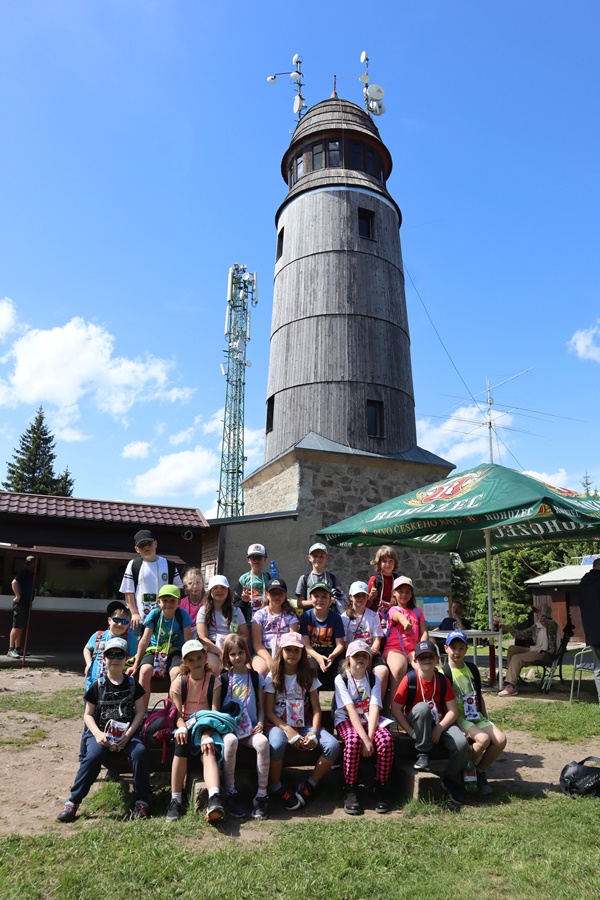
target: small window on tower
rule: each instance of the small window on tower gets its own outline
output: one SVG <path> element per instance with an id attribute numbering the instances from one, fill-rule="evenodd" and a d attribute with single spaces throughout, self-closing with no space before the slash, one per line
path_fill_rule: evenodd
<path id="1" fill-rule="evenodd" d="M 324 165 L 323 146 L 322 142 L 317 144 L 313 145 L 312 152 L 312 164 L 313 170 L 321 169 Z"/>
<path id="2" fill-rule="evenodd" d="M 328 142 L 328 163 L 330 167 L 336 166 L 340 166 L 340 144 L 339 140 L 332 140 Z"/>
<path id="3" fill-rule="evenodd" d="M 303 156 L 301 153 L 296 159 L 296 178 L 299 179 L 303 176 Z"/>
<path id="4" fill-rule="evenodd" d="M 373 437 L 380 438 L 384 437 L 384 413 L 382 401 L 367 400 L 366 405 L 367 433 L 369 437 Z"/>
<path id="5" fill-rule="evenodd" d="M 273 396 L 269 397 L 267 401 L 266 420 L 266 433 L 270 433 L 273 429 L 274 402 L 275 397 Z"/>
<path id="6" fill-rule="evenodd" d="M 362 208 L 358 208 L 358 216 L 359 236 L 370 239 L 374 239 L 374 212 Z"/>
<path id="7" fill-rule="evenodd" d="M 284 237 L 284 228 L 282 227 L 278 233 L 277 239 L 277 243 L 276 260 L 279 260 L 282 255 L 283 251 Z"/>
<path id="8" fill-rule="evenodd" d="M 356 170 L 360 170 L 363 168 L 362 163 L 362 154 L 361 147 L 360 143 L 352 141 L 350 146 L 351 168 Z"/>
<path id="9" fill-rule="evenodd" d="M 366 148 L 366 169 L 367 173 L 372 175 L 376 175 L 376 171 L 375 152 L 370 148 Z"/>

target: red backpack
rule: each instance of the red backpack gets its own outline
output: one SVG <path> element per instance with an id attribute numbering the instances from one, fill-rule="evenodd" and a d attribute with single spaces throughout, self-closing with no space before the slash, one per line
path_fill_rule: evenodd
<path id="1" fill-rule="evenodd" d="M 166 763 L 167 744 L 172 742 L 178 716 L 177 705 L 169 698 L 165 698 L 158 701 L 147 715 L 142 729 L 141 738 L 147 749 L 162 749 L 161 764 Z M 181 686 L 182 706 L 185 705 L 188 689 L 188 677 L 185 673 L 181 678 Z M 212 703 L 212 696 L 215 677 L 211 675 L 208 687 L 207 696 L 209 707 Z"/>

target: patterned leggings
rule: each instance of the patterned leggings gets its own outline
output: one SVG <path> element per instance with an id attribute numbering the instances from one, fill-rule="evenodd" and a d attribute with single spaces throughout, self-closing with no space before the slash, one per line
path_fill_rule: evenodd
<path id="1" fill-rule="evenodd" d="M 350 722 L 346 720 L 337 724 L 337 731 L 344 744 L 343 760 L 344 778 L 346 784 L 357 784 L 359 768 L 363 743 L 361 738 Z M 373 738 L 376 754 L 376 781 L 386 783 L 389 779 L 393 765 L 394 749 L 393 739 L 387 729 L 378 727 Z"/>
<path id="2" fill-rule="evenodd" d="M 254 748 L 257 755 L 258 792 L 262 796 L 266 795 L 268 780 L 270 757 L 268 738 L 264 734 L 256 733 L 245 738 L 239 739 L 239 743 Z M 225 789 L 230 793 L 235 789 L 235 769 L 238 739 L 231 735 L 226 735 L 224 739 L 224 751 L 223 768 Z"/>

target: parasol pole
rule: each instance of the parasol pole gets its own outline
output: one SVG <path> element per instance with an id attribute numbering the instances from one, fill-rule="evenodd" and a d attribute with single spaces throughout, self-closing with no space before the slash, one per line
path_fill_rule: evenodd
<path id="1" fill-rule="evenodd" d="M 492 580 L 491 544 L 491 533 L 490 529 L 484 529 L 486 559 L 487 581 L 488 603 L 488 627 L 490 631 L 493 630 L 493 603 Z"/>

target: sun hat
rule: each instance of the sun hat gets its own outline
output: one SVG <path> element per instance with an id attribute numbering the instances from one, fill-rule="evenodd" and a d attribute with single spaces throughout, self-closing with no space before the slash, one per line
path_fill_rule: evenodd
<path id="1" fill-rule="evenodd" d="M 351 584 L 349 591 L 349 595 L 353 596 L 359 593 L 369 593 L 368 585 L 362 581 L 356 581 Z"/>
<path id="2" fill-rule="evenodd" d="M 213 587 L 217 586 L 221 586 L 229 589 L 230 586 L 228 580 L 225 576 L 221 575 L 213 575 L 210 579 L 207 588 L 209 592 Z"/>
<path id="3" fill-rule="evenodd" d="M 306 646 L 305 645 L 302 637 L 299 632 L 286 632 L 281 638 L 279 646 L 282 647 L 289 647 L 289 646 L 302 648 Z"/>
<path id="4" fill-rule="evenodd" d="M 196 639 L 192 639 L 184 643 L 182 650 L 182 658 L 183 658 L 190 653 L 193 652 L 205 651 L 205 647 L 200 641 Z"/>
<path id="5" fill-rule="evenodd" d="M 412 579 L 406 576 L 400 576 L 394 580 L 393 585 L 393 590 L 395 590 L 402 585 L 406 584 L 407 585 L 414 589 Z"/>
<path id="6" fill-rule="evenodd" d="M 364 640 L 358 639 L 351 642 L 348 646 L 346 653 L 346 658 L 350 657 L 362 652 L 367 652 L 370 656 L 370 649 L 368 644 Z"/>
<path id="7" fill-rule="evenodd" d="M 179 600 L 181 596 L 181 594 L 179 589 L 176 585 L 168 584 L 160 588 L 158 595 L 159 598 L 169 596 Z"/>
<path id="8" fill-rule="evenodd" d="M 248 547 L 247 556 L 256 555 L 260 555 L 264 557 L 267 556 L 265 547 L 261 543 L 252 544 Z"/>
<path id="9" fill-rule="evenodd" d="M 113 637 L 106 642 L 104 646 L 104 653 L 111 649 L 118 649 L 127 652 L 127 642 L 123 638 L 117 637 Z"/>
<path id="10" fill-rule="evenodd" d="M 325 544 L 319 542 L 312 544 L 309 550 L 309 554 L 313 553 L 315 550 L 319 550 L 328 553 L 328 550 Z"/>

